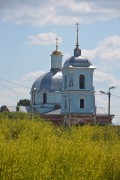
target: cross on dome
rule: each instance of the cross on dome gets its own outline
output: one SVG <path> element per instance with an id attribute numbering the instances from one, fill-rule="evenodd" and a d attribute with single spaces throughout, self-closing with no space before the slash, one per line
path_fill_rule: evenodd
<path id="1" fill-rule="evenodd" d="M 77 28 L 77 36 L 76 47 L 78 48 L 79 47 L 78 38 L 78 32 L 79 30 L 78 29 L 79 23 L 76 24 Z"/>
<path id="2" fill-rule="evenodd" d="M 53 51 L 52 55 L 62 55 L 62 54 L 58 49 L 58 40 L 60 40 L 56 37 L 55 41 L 56 39 L 56 49 L 57 50 Z"/>
<path id="3" fill-rule="evenodd" d="M 77 31 L 76 29 L 77 33 L 76 46 L 76 48 L 74 50 L 74 56 L 76 57 L 81 56 L 81 49 L 79 47 L 78 37 L 78 33 L 79 29 L 78 30 L 79 23 L 76 24 L 77 28 Z"/>
<path id="4" fill-rule="evenodd" d="M 60 40 L 56 37 L 55 41 L 56 39 L 56 50 L 58 50 L 58 40 Z"/>

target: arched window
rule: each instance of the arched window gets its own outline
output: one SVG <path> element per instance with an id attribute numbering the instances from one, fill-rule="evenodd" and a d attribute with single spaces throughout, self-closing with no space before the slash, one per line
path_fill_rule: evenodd
<path id="1" fill-rule="evenodd" d="M 64 89 L 67 89 L 67 75 L 65 75 L 64 85 Z"/>
<path id="2" fill-rule="evenodd" d="M 81 89 L 85 89 L 85 76 L 84 75 L 80 75 L 79 80 L 79 88 Z"/>
<path id="3" fill-rule="evenodd" d="M 47 102 L 47 94 L 45 93 L 43 93 L 43 103 L 46 104 Z"/>

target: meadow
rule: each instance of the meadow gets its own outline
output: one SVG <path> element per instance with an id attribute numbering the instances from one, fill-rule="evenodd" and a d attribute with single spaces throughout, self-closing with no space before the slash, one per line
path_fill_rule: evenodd
<path id="1" fill-rule="evenodd" d="M 0 113 L 0 180 L 119 180 L 120 178 L 120 127 L 104 126 L 92 126 L 88 125 L 80 127 L 71 127 L 65 130 L 64 127 L 57 127 L 43 120 L 36 116 L 31 121 L 29 116 L 22 113 Z"/>

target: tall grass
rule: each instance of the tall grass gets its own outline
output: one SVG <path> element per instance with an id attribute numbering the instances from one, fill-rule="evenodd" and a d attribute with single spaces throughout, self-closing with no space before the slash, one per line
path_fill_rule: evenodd
<path id="1" fill-rule="evenodd" d="M 55 127 L 48 123 L 38 119 L 32 121 L 27 118 L 14 120 L 6 119 L 1 119 L 0 122 L 0 179 L 3 180 L 44 180 L 48 179 L 53 180 L 64 180 L 68 179 L 73 180 L 104 180 L 102 179 L 111 180 L 120 180 L 120 127 L 109 127 L 111 126 L 104 127 L 94 126 L 72 127 L 66 130 L 61 127 Z"/>

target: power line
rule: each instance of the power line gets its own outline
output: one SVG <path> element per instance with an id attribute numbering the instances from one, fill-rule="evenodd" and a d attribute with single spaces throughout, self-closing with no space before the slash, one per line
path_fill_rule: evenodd
<path id="1" fill-rule="evenodd" d="M 8 80 L 4 79 L 0 77 L 0 78 L 2 81 L 6 81 L 7 82 L 15 85 L 18 86 L 26 88 L 31 89 L 31 88 L 23 85 L 12 82 Z"/>
<path id="2" fill-rule="evenodd" d="M 0 80 L 0 84 L 8 90 L 16 94 L 29 94 L 27 93 L 23 93 L 15 91 L 15 90 L 4 83 Z"/>
<path id="3" fill-rule="evenodd" d="M 0 80 L 0 84 L 8 90 L 12 92 L 17 94 L 18 93 L 11 88 L 5 84 Z"/>
<path id="4" fill-rule="evenodd" d="M 120 96 L 114 95 L 112 95 L 112 96 L 120 98 Z"/>
<path id="5" fill-rule="evenodd" d="M 117 97 L 120 98 L 120 96 L 111 94 L 111 96 Z M 97 95 L 107 95 L 105 94 L 94 94 Z"/>
<path id="6" fill-rule="evenodd" d="M 8 86 L 1 81 L 4 81 L 10 83 L 14 85 L 19 86 L 24 88 L 31 89 L 30 87 L 16 83 L 13 82 L 0 77 L 0 84 L 10 91 L 11 91 L 17 94 L 29 94 L 27 93 L 23 93 L 17 92 L 13 89 Z M 114 95 L 111 94 L 111 96 L 117 97 L 120 98 L 120 96 Z M 105 94 L 100 94 L 102 93 L 98 94 L 95 93 L 95 95 L 103 95 Z"/>

